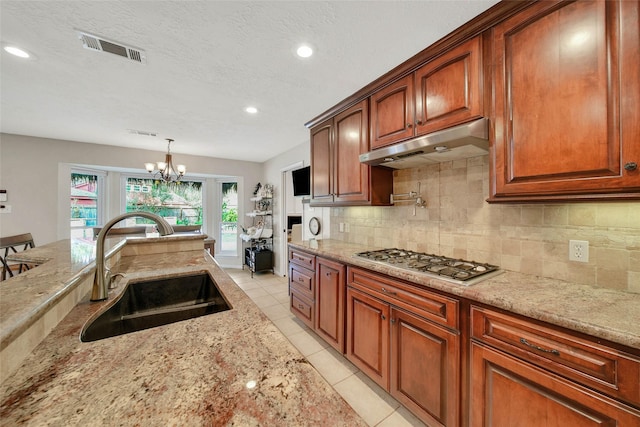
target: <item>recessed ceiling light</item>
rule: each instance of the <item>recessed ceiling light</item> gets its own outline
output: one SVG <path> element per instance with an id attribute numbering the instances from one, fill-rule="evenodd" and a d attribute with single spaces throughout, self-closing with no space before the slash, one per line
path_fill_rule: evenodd
<path id="1" fill-rule="evenodd" d="M 6 45 L 8 46 L 4 46 L 4 50 L 9 53 L 15 56 L 17 56 L 21 58 L 29 58 L 30 54 L 24 50 L 14 46 L 12 46 Z"/>
<path id="2" fill-rule="evenodd" d="M 256 114 L 258 111 L 256 107 L 248 106 L 250 107 L 246 107 L 245 110 L 246 112 L 252 114 Z"/>
<path id="3" fill-rule="evenodd" d="M 307 58 L 313 55 L 313 50 L 310 46 L 306 45 L 302 45 L 297 48 L 296 52 L 299 57 L 303 58 Z"/>

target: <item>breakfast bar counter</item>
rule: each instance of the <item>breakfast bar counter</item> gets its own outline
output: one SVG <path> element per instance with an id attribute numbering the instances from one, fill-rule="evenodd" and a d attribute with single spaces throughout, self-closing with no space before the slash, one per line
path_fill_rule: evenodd
<path id="1" fill-rule="evenodd" d="M 248 426 L 269 425 L 351 426 L 366 425 L 361 419 L 262 313 L 204 249 L 171 253 L 121 257 L 116 271 L 125 273 L 113 293 L 122 292 L 128 281 L 202 272 L 210 273 L 232 308 L 227 311 L 92 342 L 81 342 L 79 336 L 85 322 L 114 300 L 114 293 L 106 302 L 92 303 L 86 297 L 70 312 L 0 386 L 0 418 L 2 425 L 226 425 Z"/>

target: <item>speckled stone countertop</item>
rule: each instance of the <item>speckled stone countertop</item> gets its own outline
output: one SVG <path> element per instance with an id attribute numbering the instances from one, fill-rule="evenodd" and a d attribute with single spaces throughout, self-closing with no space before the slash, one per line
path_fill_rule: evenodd
<path id="1" fill-rule="evenodd" d="M 348 264 L 361 267 L 461 297 L 576 331 L 636 349 L 640 349 L 640 294 L 618 291 L 506 271 L 505 273 L 470 286 L 454 284 L 414 272 L 353 256 L 359 252 L 379 249 L 333 240 L 312 240 L 301 242 L 289 242 L 291 246 Z"/>
<path id="2" fill-rule="evenodd" d="M 338 394 L 333 390 L 233 281 L 203 249 L 167 254 L 123 257 L 116 268 L 127 275 L 104 303 L 91 303 L 85 298 L 0 386 L 0 418 L 2 425 L 116 425 L 157 426 L 161 425 L 312 426 L 362 426 L 366 425 Z M 231 306 L 231 310 L 89 343 L 79 342 L 79 335 L 84 324 L 91 316 L 112 303 L 116 294 L 122 291 L 128 281 L 144 278 L 158 278 L 195 272 L 209 272 Z M 255 388 L 246 387 L 250 381 L 255 381 Z"/>

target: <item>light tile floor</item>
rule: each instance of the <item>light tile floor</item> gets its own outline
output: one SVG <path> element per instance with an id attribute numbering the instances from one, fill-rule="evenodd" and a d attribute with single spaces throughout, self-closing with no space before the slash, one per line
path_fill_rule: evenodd
<path id="1" fill-rule="evenodd" d="M 425 426 L 419 420 L 339 353 L 332 348 L 292 314 L 289 309 L 288 281 L 286 277 L 280 277 L 269 272 L 254 274 L 253 278 L 248 270 L 234 269 L 224 269 L 266 315 L 307 359 L 324 378 L 370 426 L 385 427 Z"/>

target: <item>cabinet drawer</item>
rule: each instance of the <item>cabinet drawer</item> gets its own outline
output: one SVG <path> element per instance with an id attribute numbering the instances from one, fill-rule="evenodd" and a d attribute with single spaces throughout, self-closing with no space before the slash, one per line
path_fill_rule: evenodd
<path id="1" fill-rule="evenodd" d="M 309 327 L 313 329 L 314 325 L 314 304 L 303 296 L 295 292 L 292 291 L 290 301 L 290 310 L 302 321 Z"/>
<path id="2" fill-rule="evenodd" d="M 315 270 L 315 256 L 305 252 L 294 249 L 289 249 L 289 261 L 307 268 L 311 270 Z"/>
<path id="3" fill-rule="evenodd" d="M 640 405 L 640 359 L 617 350 L 553 329 L 538 325 L 516 317 L 477 307 L 471 307 L 471 337 L 526 360 L 543 368 L 610 395 L 624 400 L 636 406 Z"/>
<path id="4" fill-rule="evenodd" d="M 458 330 L 458 301 L 387 277 L 356 268 L 349 267 L 348 272 L 348 284 L 373 295 L 397 306 L 404 308 L 425 318 Z"/>
<path id="5" fill-rule="evenodd" d="M 309 299 L 313 299 L 315 288 L 314 272 L 296 265 L 291 264 L 289 270 L 290 286 L 292 291 L 295 291 L 304 295 Z"/>

